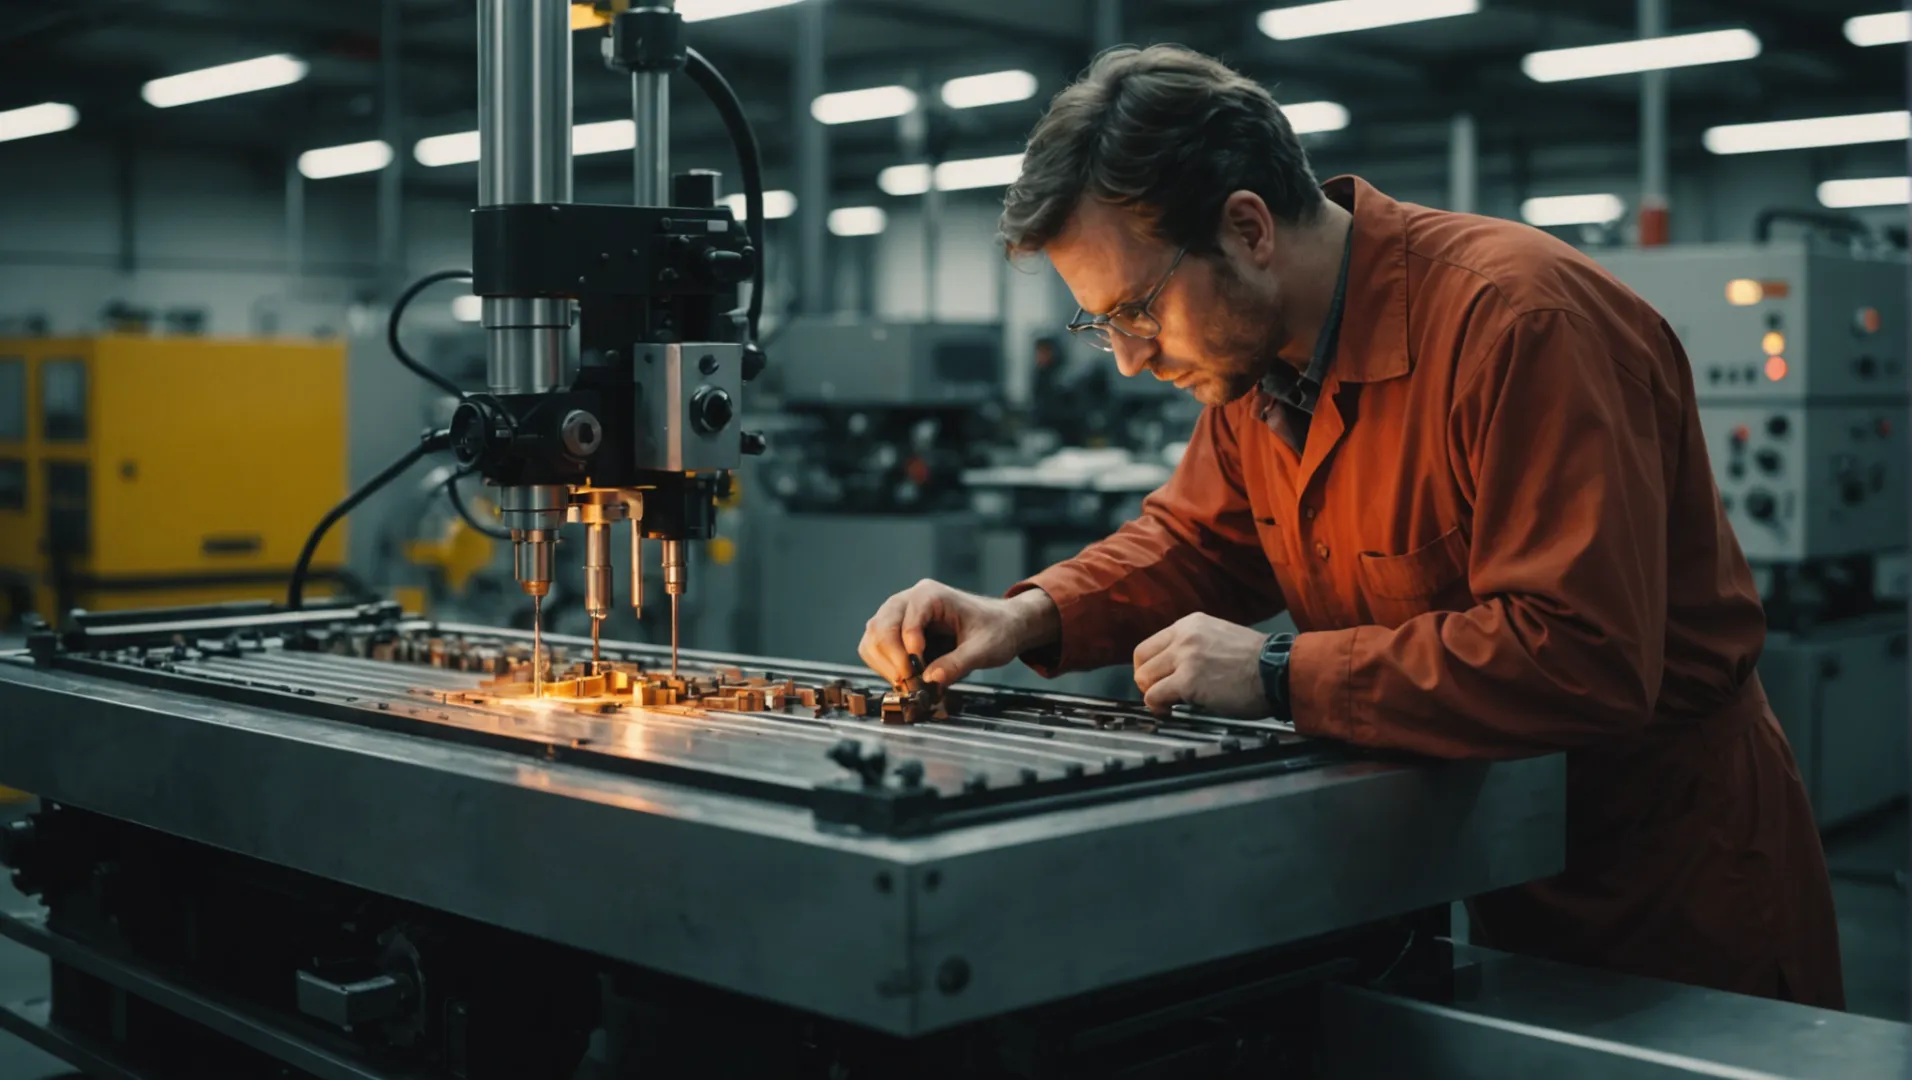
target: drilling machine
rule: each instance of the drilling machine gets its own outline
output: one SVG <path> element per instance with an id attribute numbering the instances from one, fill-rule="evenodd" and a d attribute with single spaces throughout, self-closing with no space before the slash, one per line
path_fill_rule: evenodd
<path id="1" fill-rule="evenodd" d="M 761 173 L 755 142 L 736 96 L 711 64 L 683 43 L 681 15 L 660 5 L 620 11 L 609 24 L 602 50 L 607 66 L 631 77 L 635 128 L 633 205 L 591 205 L 572 202 L 572 72 L 570 5 L 563 0 L 483 0 L 479 9 L 480 192 L 473 218 L 473 292 L 482 298 L 488 388 L 461 400 L 450 427 L 451 444 L 461 463 L 496 487 L 504 525 L 510 532 L 516 581 L 537 607 L 550 589 L 561 523 L 583 524 L 586 605 L 596 642 L 612 604 L 611 529 L 627 521 L 632 552 L 631 603 L 641 617 L 643 540 L 661 541 L 664 584 L 672 606 L 672 655 L 676 668 L 678 605 L 689 583 L 685 543 L 713 535 L 716 500 L 727 491 L 741 455 L 765 449 L 762 435 L 739 430 L 740 390 L 765 364 L 754 336 L 762 302 Z M 669 166 L 669 76 L 681 70 L 713 99 L 743 160 L 748 229 L 718 204 L 718 174 L 701 169 L 672 176 Z M 735 314 L 740 284 L 754 278 L 749 316 Z M 534 679 L 543 649 L 534 638 Z"/>

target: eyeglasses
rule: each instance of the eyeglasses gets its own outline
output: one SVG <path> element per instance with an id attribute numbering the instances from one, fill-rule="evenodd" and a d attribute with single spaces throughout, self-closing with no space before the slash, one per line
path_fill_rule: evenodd
<path id="1" fill-rule="evenodd" d="M 1166 286 L 1188 250 L 1185 246 L 1178 251 L 1171 265 L 1147 296 L 1140 301 L 1121 304 L 1106 314 L 1086 316 L 1080 307 L 1065 328 L 1102 351 L 1114 352 L 1113 331 L 1138 340 L 1152 340 L 1161 333 L 1161 325 L 1148 310 Z"/>

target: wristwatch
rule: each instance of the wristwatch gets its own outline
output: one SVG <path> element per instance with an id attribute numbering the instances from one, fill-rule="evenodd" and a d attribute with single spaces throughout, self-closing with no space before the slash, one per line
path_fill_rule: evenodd
<path id="1" fill-rule="evenodd" d="M 1295 638 L 1293 633 L 1276 633 L 1269 636 L 1262 648 L 1259 658 L 1260 675 L 1264 692 L 1274 718 L 1286 722 L 1293 722 L 1289 677 L 1291 653 Z"/>

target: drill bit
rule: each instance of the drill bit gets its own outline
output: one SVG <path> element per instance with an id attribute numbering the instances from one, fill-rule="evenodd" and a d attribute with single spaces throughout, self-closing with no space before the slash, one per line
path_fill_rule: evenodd
<path id="1" fill-rule="evenodd" d="M 542 596 L 534 596 L 533 647 L 531 660 L 534 686 L 534 697 L 541 697 L 543 677 L 541 633 L 542 616 L 541 612 Z"/>
<path id="2" fill-rule="evenodd" d="M 679 596 L 673 593 L 670 598 L 671 602 L 671 678 L 676 678 L 678 674 L 679 628 L 678 614 L 679 610 Z"/>
<path id="3" fill-rule="evenodd" d="M 602 620 L 594 617 L 591 621 L 592 653 L 592 674 L 597 673 L 600 663 L 600 640 Z"/>

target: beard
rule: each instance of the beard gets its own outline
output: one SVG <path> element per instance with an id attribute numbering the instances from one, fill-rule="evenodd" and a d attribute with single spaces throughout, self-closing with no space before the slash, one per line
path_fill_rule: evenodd
<path id="1" fill-rule="evenodd" d="M 1189 391 L 1206 406 L 1227 405 L 1254 390 L 1274 363 L 1281 363 L 1277 352 L 1287 337 L 1277 302 L 1250 289 L 1225 258 L 1213 260 L 1217 296 L 1216 313 L 1204 330 L 1204 349 L 1207 359 L 1201 379 Z"/>

